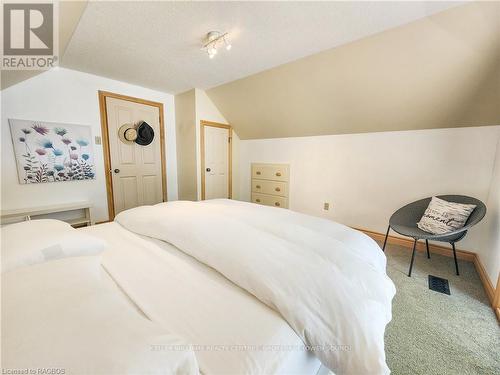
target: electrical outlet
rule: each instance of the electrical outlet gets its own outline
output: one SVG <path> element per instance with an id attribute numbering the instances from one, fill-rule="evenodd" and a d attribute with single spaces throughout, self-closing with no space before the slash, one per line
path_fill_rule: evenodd
<path id="1" fill-rule="evenodd" d="M 323 208 L 325 210 L 329 210 L 330 206 L 331 205 L 327 202 L 325 202 Z"/>

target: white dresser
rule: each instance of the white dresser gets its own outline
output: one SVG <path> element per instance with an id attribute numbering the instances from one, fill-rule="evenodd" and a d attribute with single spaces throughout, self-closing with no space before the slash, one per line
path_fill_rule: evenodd
<path id="1" fill-rule="evenodd" d="M 252 164 L 251 177 L 251 202 L 260 204 L 284 208 L 289 208 L 289 165 L 283 164 L 273 164 L 255 163 Z"/>

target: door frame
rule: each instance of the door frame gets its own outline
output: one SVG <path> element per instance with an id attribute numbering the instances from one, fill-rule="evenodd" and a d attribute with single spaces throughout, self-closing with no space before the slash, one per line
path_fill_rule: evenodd
<path id="1" fill-rule="evenodd" d="M 500 321 L 500 272 L 497 279 L 497 284 L 495 290 L 494 296 L 493 298 L 492 305 L 497 317 L 497 320 Z"/>
<path id="2" fill-rule="evenodd" d="M 159 109 L 160 143 L 161 172 L 162 190 L 162 198 L 164 202 L 167 201 L 166 167 L 165 137 L 164 122 L 163 103 L 151 101 L 143 99 L 115 93 L 99 90 L 98 93 L 100 113 L 101 123 L 101 130 L 106 184 L 109 221 L 113 220 L 115 216 L 114 201 L 111 167 L 111 159 L 109 143 L 109 132 L 107 118 L 106 98 L 113 98 L 140 104 L 156 107 Z"/>
<path id="3" fill-rule="evenodd" d="M 228 141 L 228 198 L 231 199 L 232 197 L 232 129 L 231 125 L 209 121 L 201 120 L 200 123 L 200 142 L 201 178 L 201 200 L 205 200 L 205 187 L 206 183 L 205 178 L 205 128 L 207 126 L 228 129 L 229 138 Z"/>

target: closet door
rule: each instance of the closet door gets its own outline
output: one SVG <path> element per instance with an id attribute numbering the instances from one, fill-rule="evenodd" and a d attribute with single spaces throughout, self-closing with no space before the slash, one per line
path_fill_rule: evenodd
<path id="1" fill-rule="evenodd" d="M 231 130 L 229 125 L 212 125 L 202 122 L 201 128 L 202 154 L 202 199 L 231 198 L 230 187 L 230 167 L 231 151 L 230 153 Z"/>
<path id="2" fill-rule="evenodd" d="M 162 182 L 162 161 L 160 147 L 160 116 L 158 107 L 138 103 L 115 98 L 106 97 L 106 105 L 108 130 L 110 157 L 110 169 L 112 180 L 114 210 L 115 215 L 124 210 L 138 206 L 159 203 L 163 201 Z M 153 128 L 155 136 L 152 143 L 146 146 L 139 145 L 135 142 L 125 143 L 118 138 L 118 129 L 125 124 L 131 124 L 135 125 L 144 120 Z"/>

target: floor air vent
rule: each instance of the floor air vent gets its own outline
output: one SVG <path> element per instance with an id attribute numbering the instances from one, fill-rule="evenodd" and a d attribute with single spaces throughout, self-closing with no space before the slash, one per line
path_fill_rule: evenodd
<path id="1" fill-rule="evenodd" d="M 437 292 L 445 294 L 450 295 L 450 292 L 448 280 L 435 276 L 429 275 L 428 277 L 429 285 L 429 289 L 430 289 Z"/>

